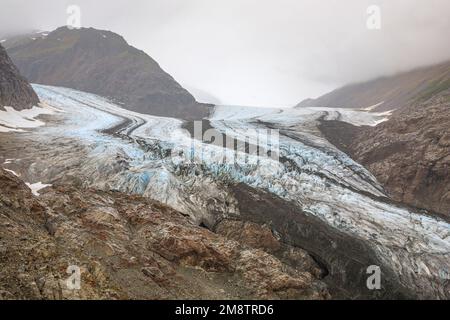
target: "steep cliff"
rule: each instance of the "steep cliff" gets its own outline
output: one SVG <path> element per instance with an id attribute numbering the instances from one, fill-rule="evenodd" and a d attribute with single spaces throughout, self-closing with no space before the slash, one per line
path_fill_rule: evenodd
<path id="1" fill-rule="evenodd" d="M 35 92 L 25 78 L 21 76 L 18 70 L 8 56 L 4 48 L 0 44 L 0 110 L 5 106 L 9 106 L 19 110 L 31 108 L 32 106 L 37 104 L 39 100 Z"/>

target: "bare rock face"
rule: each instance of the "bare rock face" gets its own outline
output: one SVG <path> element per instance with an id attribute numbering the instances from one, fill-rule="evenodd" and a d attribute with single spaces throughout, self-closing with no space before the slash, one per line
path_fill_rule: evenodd
<path id="1" fill-rule="evenodd" d="M 126 109 L 152 115 L 172 117 L 192 120 L 201 119 L 209 114 L 209 106 L 197 103 L 192 95 L 179 84 L 168 74 L 150 57 L 146 53 L 131 46 L 119 35 L 112 32 L 86 28 L 70 30 L 63 26 L 45 36 L 33 37 L 34 41 L 21 38 L 19 42 L 12 39 L 6 41 L 5 45 L 12 59 L 22 73 L 33 83 L 67 87 L 96 94 L 113 99 Z"/>
<path id="2" fill-rule="evenodd" d="M 418 103 L 404 108 L 395 113 L 390 120 L 373 128 L 368 128 L 359 132 L 350 146 L 350 151 L 355 159 L 367 167 L 383 184 L 391 196 L 395 199 L 417 207 L 431 210 L 450 218 L 450 90 L 446 90 L 422 103 Z"/>
<path id="3" fill-rule="evenodd" d="M 0 265 L 0 299 L 205 299 L 254 298 L 321 299 L 331 298 L 325 285 L 320 279 L 320 269 L 306 252 L 298 248 L 285 248 L 269 235 L 266 227 L 255 224 L 246 226 L 245 235 L 236 236 L 228 232 L 225 223 L 222 229 L 229 237 L 214 233 L 204 228 L 194 225 L 183 215 L 163 205 L 138 196 L 64 186 L 51 187 L 42 191 L 41 197 L 36 198 L 22 181 L 13 175 L 0 169 Z M 77 266 L 81 272 L 80 290 L 72 290 L 67 281 L 70 275 L 69 266 Z M 265 238 L 269 240 L 259 245 L 248 239 Z"/>
<path id="4" fill-rule="evenodd" d="M 37 105 L 39 100 L 35 92 L 25 78 L 21 76 L 18 70 L 8 56 L 4 48 L 0 44 L 0 110 L 5 106 L 9 106 L 19 110 L 31 108 L 33 105 Z"/>

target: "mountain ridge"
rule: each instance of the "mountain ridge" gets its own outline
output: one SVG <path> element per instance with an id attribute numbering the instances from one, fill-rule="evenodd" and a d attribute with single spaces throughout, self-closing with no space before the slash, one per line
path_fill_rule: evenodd
<path id="1" fill-rule="evenodd" d="M 0 261 L 0 299 L 46 299 L 50 300 L 107 299 L 331 299 L 326 283 L 322 281 L 324 271 L 305 250 L 282 244 L 266 226 L 255 223 L 223 220 L 217 233 L 193 224 L 181 213 L 161 203 L 136 195 L 129 195 L 118 192 L 89 189 L 63 184 L 47 187 L 39 197 L 35 196 L 23 181 L 15 175 L 0 168 L 0 225 L 2 257 Z M 66 271 L 70 265 L 81 270 L 81 285 L 79 290 L 72 290 L 67 284 L 68 275 Z"/>
<path id="2" fill-rule="evenodd" d="M 121 104 L 126 109 L 147 114 L 187 119 L 200 119 L 209 115 L 209 105 L 198 103 L 193 96 L 160 67 L 158 63 L 144 52 L 128 44 L 123 37 L 111 31 L 99 30 L 93 28 L 69 29 L 65 27 L 61 27 L 49 33 L 40 33 L 40 37 L 22 37 L 21 40 L 15 39 L 8 39 L 4 43 L 11 58 L 20 70 L 31 82 L 41 84 L 67 87 L 96 94 L 110 98 Z"/>

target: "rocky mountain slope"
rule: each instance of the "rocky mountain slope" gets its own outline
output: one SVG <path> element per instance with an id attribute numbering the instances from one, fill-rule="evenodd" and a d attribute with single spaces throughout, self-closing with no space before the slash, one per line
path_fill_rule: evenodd
<path id="1" fill-rule="evenodd" d="M 25 78 L 21 76 L 18 70 L 12 62 L 2 45 L 0 45 L 0 110 L 5 106 L 9 106 L 19 110 L 31 108 L 32 106 L 37 104 L 39 100 L 36 94 Z"/>
<path id="2" fill-rule="evenodd" d="M 397 75 L 384 77 L 362 83 L 351 84 L 335 90 L 316 99 L 307 99 L 300 103 L 297 107 L 314 107 L 357 108 L 377 107 L 373 108 L 378 111 L 385 111 L 405 107 L 418 100 L 423 101 L 427 100 L 433 95 L 450 87 L 450 60 L 443 63 L 431 66 L 421 68 L 408 72 L 401 73 Z"/>
<path id="3" fill-rule="evenodd" d="M 383 109 L 396 108 L 389 120 L 374 127 L 364 126 L 358 127 L 338 121 L 322 121 L 320 128 L 323 134 L 334 144 L 370 170 L 383 185 L 390 196 L 397 200 L 413 206 L 429 210 L 444 216 L 450 217 L 450 63 L 445 63 L 431 67 L 419 69 L 402 75 L 377 80 L 363 84 L 343 88 L 316 100 L 314 104 L 325 103 L 335 105 L 346 103 L 351 107 L 366 106 L 385 99 L 385 104 L 378 106 Z"/>
<path id="4" fill-rule="evenodd" d="M 428 209 L 450 217 L 450 90 L 446 90 L 424 102 L 415 104 L 401 109 L 392 116 L 390 120 L 373 128 L 367 128 L 355 136 L 349 148 L 353 157 L 368 168 L 386 188 L 389 194 L 396 199 L 417 207 Z"/>
<path id="5" fill-rule="evenodd" d="M 209 106 L 197 103 L 192 95 L 183 88 L 150 57 L 142 51 L 131 46 L 120 36 L 112 32 L 86 28 L 70 30 L 64 26 L 52 32 L 36 34 L 8 39 L 3 43 L 12 59 L 22 73 L 33 83 L 62 86 L 77 89 L 111 98 L 121 103 L 124 108 L 146 114 L 175 117 L 185 119 L 200 119 L 208 115 Z"/>
<path id="6" fill-rule="evenodd" d="M 192 224 L 185 216 L 164 205 L 139 196 L 59 185 L 42 190 L 40 198 L 35 197 L 24 183 L 13 174 L 0 169 L 0 293 L 0 299 L 228 299 L 284 298 L 303 299 L 326 299 L 330 297 L 325 284 L 320 280 L 324 274 L 320 266 L 303 250 L 280 243 L 269 228 L 255 223 L 225 220 L 218 225 L 216 233 Z M 80 290 L 72 290 L 67 284 L 69 266 L 78 266 L 81 272 Z"/>

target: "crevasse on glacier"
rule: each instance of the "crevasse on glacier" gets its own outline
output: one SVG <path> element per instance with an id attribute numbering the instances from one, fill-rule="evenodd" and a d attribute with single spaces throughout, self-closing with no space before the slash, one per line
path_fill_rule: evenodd
<path id="1" fill-rule="evenodd" d="M 450 225 L 445 221 L 406 209 L 389 201 L 375 178 L 365 169 L 322 138 L 316 128 L 316 120 L 322 117 L 352 122 L 356 125 L 372 125 L 384 120 L 385 114 L 341 109 L 271 109 L 261 108 L 217 107 L 210 120 L 213 127 L 220 131 L 230 133 L 245 140 L 248 128 L 264 128 L 269 126 L 280 130 L 280 161 L 267 158 L 257 158 L 257 165 L 246 163 L 221 163 L 214 154 L 218 147 L 211 145 L 200 145 L 205 152 L 193 161 L 186 161 L 185 156 L 203 142 L 191 138 L 179 120 L 139 114 L 122 109 L 102 97 L 77 91 L 71 89 L 34 85 L 35 90 L 43 101 L 60 110 L 64 123 L 51 124 L 35 131 L 47 137 L 70 137 L 87 146 L 90 151 L 83 163 L 81 175 L 86 178 L 86 185 L 142 194 L 165 203 L 191 216 L 194 221 L 210 220 L 215 218 L 212 212 L 237 213 L 236 205 L 226 186 L 230 183 L 242 183 L 253 188 L 263 190 L 296 204 L 301 211 L 319 218 L 325 223 L 340 231 L 367 242 L 385 264 L 394 270 L 399 282 L 414 290 L 425 290 L 424 296 L 448 297 L 448 290 L 441 276 L 443 270 L 449 267 L 450 255 Z"/>

